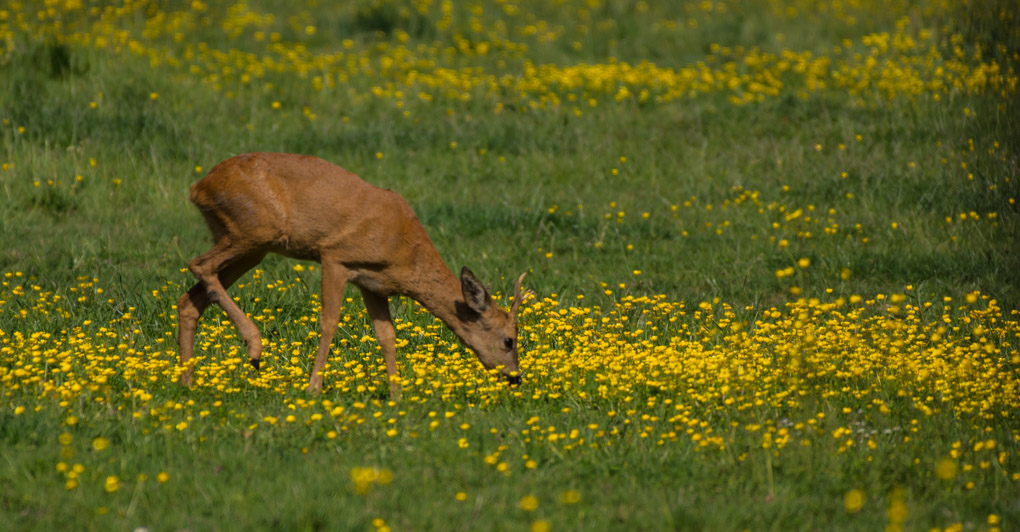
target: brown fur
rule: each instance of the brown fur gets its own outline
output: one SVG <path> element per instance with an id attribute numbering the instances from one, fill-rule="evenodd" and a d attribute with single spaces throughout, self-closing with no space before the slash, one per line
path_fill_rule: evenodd
<path id="1" fill-rule="evenodd" d="M 338 324 L 345 286 L 349 281 L 360 289 L 385 358 L 392 395 L 396 395 L 395 333 L 388 307 L 388 296 L 400 294 L 412 297 L 447 324 L 476 354 L 485 368 L 499 368 L 513 382 L 519 382 L 516 314 L 521 301 L 519 277 L 510 314 L 495 305 L 487 289 L 464 267 L 459 280 L 445 265 L 408 203 L 395 192 L 375 187 L 344 169 L 316 157 L 277 153 L 249 153 L 223 161 L 191 187 L 190 199 L 203 214 L 215 242 L 213 248 L 190 262 L 189 268 L 199 282 L 178 300 L 181 384 L 191 385 L 195 329 L 203 310 L 215 302 L 226 312 L 246 343 L 249 358 L 257 369 L 262 347 L 259 331 L 224 290 L 271 252 L 322 264 L 322 289 L 321 338 L 308 389 L 314 393 L 321 389 L 323 368 Z"/>

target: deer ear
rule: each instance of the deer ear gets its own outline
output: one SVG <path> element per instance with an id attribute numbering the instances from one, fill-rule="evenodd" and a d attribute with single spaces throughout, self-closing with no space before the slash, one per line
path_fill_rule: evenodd
<path id="1" fill-rule="evenodd" d="M 491 304 L 491 297 L 487 290 L 467 267 L 463 267 L 461 273 L 462 293 L 465 301 L 469 308 L 480 315 L 485 312 Z"/>

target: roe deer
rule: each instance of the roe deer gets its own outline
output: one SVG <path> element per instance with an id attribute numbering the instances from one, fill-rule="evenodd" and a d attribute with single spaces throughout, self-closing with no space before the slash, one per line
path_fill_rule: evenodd
<path id="1" fill-rule="evenodd" d="M 387 296 L 398 294 L 410 296 L 443 321 L 473 351 L 487 370 L 499 367 L 512 386 L 521 383 L 518 359 L 517 314 L 522 300 L 521 289 L 524 273 L 517 279 L 513 301 L 509 314 L 494 303 L 488 291 L 465 266 L 458 280 L 443 261 L 408 203 L 397 193 L 371 185 L 345 169 L 315 157 L 277 153 L 250 153 L 224 160 L 190 188 L 190 201 L 199 208 L 213 235 L 214 247 L 190 262 L 188 267 L 199 281 L 178 300 L 181 385 L 190 386 L 193 378 L 190 363 L 198 319 L 211 302 L 219 305 L 238 329 L 245 343 L 250 363 L 258 370 L 262 350 L 261 337 L 255 325 L 224 290 L 271 252 L 321 263 L 321 336 L 308 388 L 312 394 L 321 391 L 322 374 L 339 321 L 345 285 L 350 281 L 360 289 L 384 357 L 393 397 L 400 393 L 396 378 L 395 337 Z"/>

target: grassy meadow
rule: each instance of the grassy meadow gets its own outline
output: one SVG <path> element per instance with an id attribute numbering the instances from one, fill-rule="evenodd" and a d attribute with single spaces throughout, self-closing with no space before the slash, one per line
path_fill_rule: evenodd
<path id="1" fill-rule="evenodd" d="M 301 1 L 19 0 L 0 4 L 0 530 L 170 530 L 1020 530 L 1020 94 L 1020 9 L 1006 1 L 391 0 Z M 193 388 L 177 386 L 176 300 L 194 282 L 185 265 L 212 244 L 200 214 L 187 202 L 188 188 L 219 161 L 247 151 L 285 151 L 321 156 L 407 198 L 450 268 L 471 267 L 504 306 L 520 272 L 535 295 L 521 307 L 522 385 L 511 389 L 488 373 L 444 325 L 409 298 L 392 298 L 403 397 L 390 400 L 384 364 L 357 290 L 350 289 L 320 396 L 305 393 L 319 335 L 319 265 L 272 257 L 229 290 L 264 335 L 263 370 L 251 371 L 238 332 L 216 306 L 200 322 Z"/>

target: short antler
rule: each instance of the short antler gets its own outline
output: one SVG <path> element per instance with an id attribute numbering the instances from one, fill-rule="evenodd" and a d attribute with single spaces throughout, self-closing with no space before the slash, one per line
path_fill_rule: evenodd
<path id="1" fill-rule="evenodd" d="M 512 319 L 516 319 L 517 314 L 523 299 L 521 291 L 523 280 L 527 274 L 527 272 L 523 272 L 519 277 L 516 282 L 513 302 L 510 311 L 510 315 Z"/>

